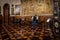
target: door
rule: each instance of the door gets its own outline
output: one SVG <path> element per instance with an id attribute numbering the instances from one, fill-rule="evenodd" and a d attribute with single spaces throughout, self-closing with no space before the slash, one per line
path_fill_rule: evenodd
<path id="1" fill-rule="evenodd" d="M 9 23 L 9 18 L 10 14 L 9 11 L 10 13 L 10 8 L 9 4 L 5 4 L 3 7 L 3 16 L 4 20 L 2 21 L 4 21 L 4 25 L 8 25 Z"/>

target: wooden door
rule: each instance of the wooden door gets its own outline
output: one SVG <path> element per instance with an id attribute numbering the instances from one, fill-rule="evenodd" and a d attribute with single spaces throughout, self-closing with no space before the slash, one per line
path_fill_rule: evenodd
<path id="1" fill-rule="evenodd" d="M 3 7 L 3 14 L 4 20 L 4 24 L 7 25 L 9 24 L 9 15 L 10 17 L 9 13 L 10 15 L 9 11 L 10 13 L 10 8 L 9 4 L 5 4 Z"/>

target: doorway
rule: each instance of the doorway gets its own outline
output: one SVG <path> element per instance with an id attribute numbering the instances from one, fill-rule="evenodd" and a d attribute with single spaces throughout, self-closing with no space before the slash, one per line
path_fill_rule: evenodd
<path id="1" fill-rule="evenodd" d="M 4 25 L 8 25 L 9 24 L 9 20 L 10 12 L 9 14 L 10 10 L 10 6 L 7 2 L 5 5 L 4 3 L 3 10 L 3 19 Z"/>

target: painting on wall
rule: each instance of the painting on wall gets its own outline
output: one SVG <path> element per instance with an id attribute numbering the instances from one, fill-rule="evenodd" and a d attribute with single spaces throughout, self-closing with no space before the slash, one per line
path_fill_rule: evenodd
<path id="1" fill-rule="evenodd" d="M 20 15 L 20 5 L 15 5 L 15 15 Z"/>

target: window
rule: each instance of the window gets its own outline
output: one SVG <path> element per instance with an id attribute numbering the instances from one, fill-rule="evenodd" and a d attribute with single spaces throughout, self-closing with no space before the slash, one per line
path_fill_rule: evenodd
<path id="1" fill-rule="evenodd" d="M 20 15 L 20 5 L 15 5 L 15 15 Z"/>
<path id="2" fill-rule="evenodd" d="M 13 16 L 14 14 L 14 5 L 12 5 L 11 12 Z"/>

